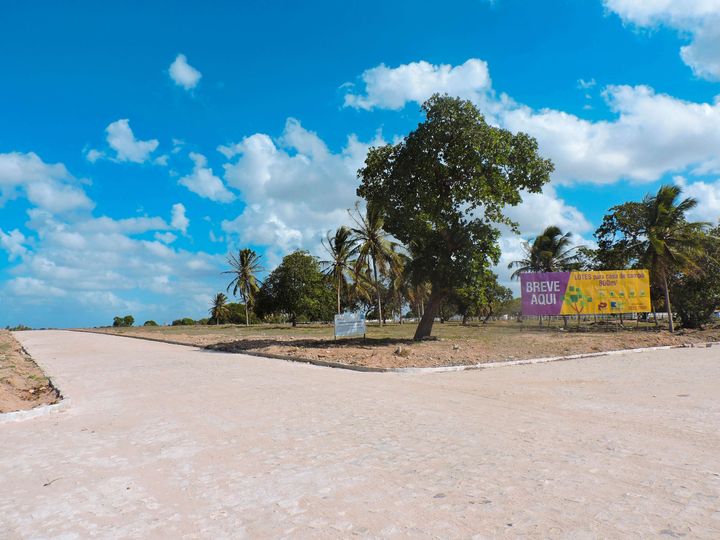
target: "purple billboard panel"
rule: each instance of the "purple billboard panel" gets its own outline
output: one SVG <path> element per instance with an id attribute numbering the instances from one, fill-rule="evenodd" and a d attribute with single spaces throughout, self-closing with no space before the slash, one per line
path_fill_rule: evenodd
<path id="1" fill-rule="evenodd" d="M 522 315 L 544 316 L 560 315 L 563 303 L 563 297 L 567 289 L 571 272 L 551 272 L 547 273 L 520 273 L 521 283 Z"/>

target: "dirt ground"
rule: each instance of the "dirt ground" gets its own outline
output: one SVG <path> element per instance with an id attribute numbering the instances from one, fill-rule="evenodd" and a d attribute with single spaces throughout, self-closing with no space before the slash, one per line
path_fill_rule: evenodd
<path id="1" fill-rule="evenodd" d="M 59 397 L 56 390 L 34 361 L 25 352 L 20 345 L 13 337 L 11 333 L 5 330 L 0 330 L 0 413 L 4 413 L 30 409 L 40 405 L 45 405 L 57 402 Z"/>
<path id="2" fill-rule="evenodd" d="M 580 331 L 564 331 L 556 327 L 541 327 L 510 322 L 497 322 L 492 324 L 463 326 L 457 323 L 435 324 L 436 340 L 415 342 L 411 339 L 415 324 L 394 324 L 383 327 L 369 326 L 367 338 L 332 340 L 332 326 L 316 325 L 293 328 L 288 325 L 222 326 L 110 328 L 93 330 L 106 333 L 155 339 L 204 347 L 229 352 L 250 352 L 376 368 L 425 367 L 453 366 L 543 357 L 559 356 L 615 350 L 671 345 L 691 345 L 720 340 L 720 328 L 697 331 L 687 331 L 674 334 L 649 327 L 605 327 L 602 331 L 589 326 Z"/>

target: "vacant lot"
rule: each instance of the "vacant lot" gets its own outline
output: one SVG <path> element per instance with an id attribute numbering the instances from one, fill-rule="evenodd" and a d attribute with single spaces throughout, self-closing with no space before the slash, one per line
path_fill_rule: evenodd
<path id="1" fill-rule="evenodd" d="M 29 409 L 39 405 L 50 404 L 56 402 L 58 398 L 57 393 L 35 362 L 23 351 L 20 345 L 13 337 L 11 333 L 5 330 L 0 330 L 0 413 Z"/>
<path id="2" fill-rule="evenodd" d="M 113 334 L 148 338 L 212 348 L 232 352 L 250 352 L 379 368 L 452 366 L 531 358 L 567 355 L 633 348 L 669 345 L 694 344 L 720 340 L 720 328 L 697 332 L 680 332 L 674 335 L 651 326 L 637 327 L 632 322 L 624 329 L 616 325 L 599 327 L 590 325 L 565 331 L 558 327 L 542 327 L 512 322 L 496 322 L 488 325 L 477 324 L 465 326 L 455 323 L 435 324 L 434 334 L 438 337 L 436 341 L 412 342 L 415 324 L 393 324 L 382 327 L 369 325 L 367 338 L 333 340 L 333 328 L 328 325 L 310 325 L 293 328 L 289 325 L 219 326 L 186 326 L 164 327 L 110 328 L 95 330 Z"/>

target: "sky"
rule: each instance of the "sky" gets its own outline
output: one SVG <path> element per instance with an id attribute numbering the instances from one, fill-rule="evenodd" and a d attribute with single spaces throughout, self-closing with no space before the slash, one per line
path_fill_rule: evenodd
<path id="1" fill-rule="evenodd" d="M 593 233 L 609 207 L 651 193 L 664 183 L 678 184 L 700 203 L 691 218 L 717 223 L 720 213 L 720 0 L 511 0 L 362 2 L 174 2 L 170 10 L 167 2 L 3 2 L 0 41 L 0 326 L 67 327 L 111 324 L 113 316 L 133 314 L 137 322 L 207 316 L 211 296 L 227 287 L 227 254 L 248 246 L 259 252 L 268 271 L 294 249 L 306 249 L 322 258 L 321 237 L 348 220 L 347 210 L 356 203 L 357 174 L 369 147 L 401 139 L 422 120 L 419 105 L 436 91 L 472 100 L 492 124 L 537 137 L 541 154 L 554 160 L 556 170 L 542 194 L 526 195 L 521 205 L 506 210 L 519 224 L 520 236 L 504 230 L 498 275 L 510 286 L 508 263 L 521 255 L 522 243 L 553 223 L 574 234 L 576 244 L 592 245 Z"/>

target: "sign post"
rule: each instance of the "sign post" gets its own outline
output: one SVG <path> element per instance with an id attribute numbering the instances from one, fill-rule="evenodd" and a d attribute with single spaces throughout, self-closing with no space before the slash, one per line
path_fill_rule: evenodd
<path id="1" fill-rule="evenodd" d="M 366 332 L 365 314 L 362 312 L 346 312 L 344 313 L 335 315 L 334 320 L 334 339 L 341 337 L 348 337 L 361 335 L 365 338 Z"/>

